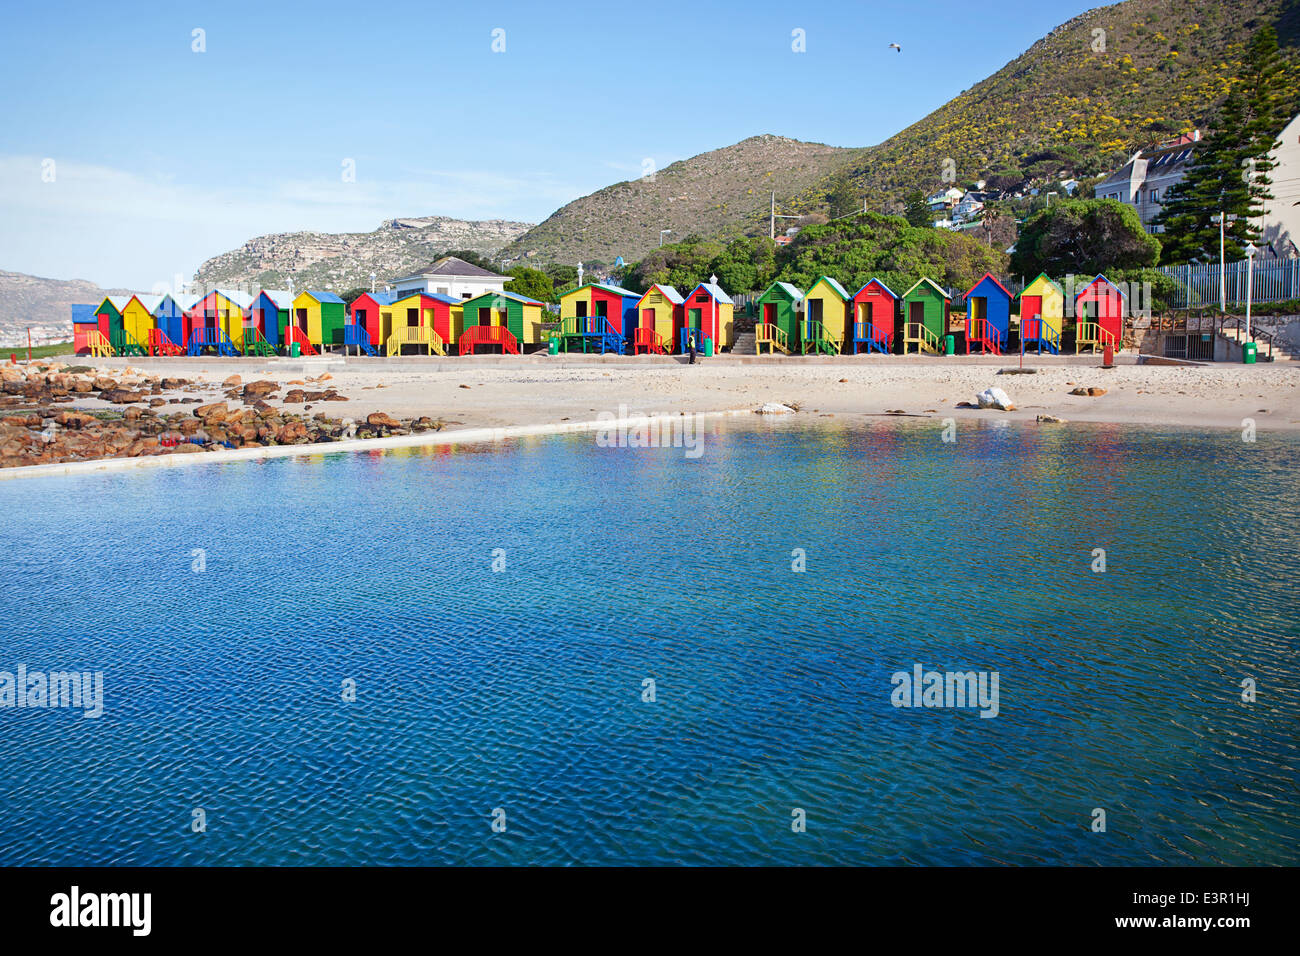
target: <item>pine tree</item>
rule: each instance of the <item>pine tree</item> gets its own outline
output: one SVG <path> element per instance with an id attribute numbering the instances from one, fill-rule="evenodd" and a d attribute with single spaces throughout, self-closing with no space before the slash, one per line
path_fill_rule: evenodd
<path id="1" fill-rule="evenodd" d="M 923 193 L 919 190 L 913 190 L 905 196 L 904 216 L 910 225 L 917 227 L 931 226 L 934 221 L 928 204 Z"/>
<path id="2" fill-rule="evenodd" d="M 1259 241 L 1259 228 L 1250 220 L 1262 214 L 1264 202 L 1272 198 L 1268 173 L 1274 165 L 1267 159 L 1287 118 L 1287 81 L 1273 29 L 1266 26 L 1251 38 L 1238 79 L 1222 105 L 1212 134 L 1199 145 L 1183 182 L 1170 189 L 1156 223 L 1163 226 L 1161 259 L 1167 263 L 1195 260 L 1215 261 L 1219 254 L 1219 226 L 1211 219 L 1221 213 L 1239 217 L 1225 227 L 1224 255 L 1228 261 L 1243 258 L 1246 243 Z"/>

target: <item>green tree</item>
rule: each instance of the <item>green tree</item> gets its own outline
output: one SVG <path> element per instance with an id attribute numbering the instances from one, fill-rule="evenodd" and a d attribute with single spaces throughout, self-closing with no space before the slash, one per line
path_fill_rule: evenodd
<path id="1" fill-rule="evenodd" d="M 351 306 L 361 295 L 371 292 L 368 287 L 359 287 L 348 290 L 342 296 L 347 306 Z"/>
<path id="2" fill-rule="evenodd" d="M 1060 201 L 1029 217 L 1021 227 L 1010 265 L 1012 273 L 1030 276 L 1043 272 L 1056 276 L 1074 273 L 1098 274 L 1103 272 L 1154 267 L 1160 259 L 1161 242 L 1146 232 L 1135 209 L 1112 199 L 1068 200 Z"/>
<path id="3" fill-rule="evenodd" d="M 1250 220 L 1261 216 L 1264 203 L 1272 198 L 1269 153 L 1277 146 L 1276 137 L 1289 118 L 1290 94 L 1285 67 L 1278 52 L 1276 33 L 1267 25 L 1250 39 L 1239 77 L 1221 106 L 1213 131 L 1198 147 L 1184 180 L 1169 190 L 1156 223 L 1162 226 L 1165 262 L 1208 261 L 1219 258 L 1219 225 L 1212 220 L 1221 213 L 1239 217 L 1225 226 L 1224 255 L 1229 260 L 1244 258 L 1245 244 L 1259 240 L 1259 230 Z"/>
<path id="4" fill-rule="evenodd" d="M 914 189 L 905 196 L 904 217 L 911 226 L 918 227 L 932 226 L 934 219 L 924 194 L 920 189 Z"/>
<path id="5" fill-rule="evenodd" d="M 836 218 L 851 215 L 861 209 L 862 202 L 857 189 L 845 172 L 837 175 L 832 179 L 827 192 L 827 200 L 830 218 Z"/>
<path id="6" fill-rule="evenodd" d="M 554 280 L 545 272 L 528 267 L 519 266 L 509 269 L 510 281 L 505 284 L 505 290 L 547 302 L 556 301 Z"/>
<path id="7" fill-rule="evenodd" d="M 717 275 L 719 284 L 725 291 L 738 293 L 760 291 L 769 286 L 776 273 L 776 245 L 768 236 L 738 238 L 730 242 L 710 264 L 709 273 Z"/>

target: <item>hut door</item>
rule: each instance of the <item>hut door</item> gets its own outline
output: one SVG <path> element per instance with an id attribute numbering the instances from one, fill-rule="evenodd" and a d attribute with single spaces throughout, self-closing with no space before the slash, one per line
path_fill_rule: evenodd
<path id="1" fill-rule="evenodd" d="M 407 327 L 418 327 L 420 323 L 419 320 L 419 308 L 407 308 Z"/>
<path id="2" fill-rule="evenodd" d="M 777 312 L 775 304 L 771 303 L 764 303 L 763 308 L 764 324 L 776 324 Z"/>
<path id="3" fill-rule="evenodd" d="M 641 310 L 640 328 L 655 330 L 654 311 L 651 307 Z"/>
<path id="4" fill-rule="evenodd" d="M 575 315 L 579 318 L 585 318 L 588 313 L 588 305 L 586 301 L 578 301 L 575 305 Z"/>
<path id="5" fill-rule="evenodd" d="M 306 308 L 299 308 L 295 310 L 295 323 L 302 332 L 306 333 L 308 326 L 308 317 Z"/>
<path id="6" fill-rule="evenodd" d="M 809 304 L 809 320 L 821 323 L 823 319 L 823 308 L 824 302 L 820 299 L 814 299 Z"/>
<path id="7" fill-rule="evenodd" d="M 1021 338 L 1039 338 L 1039 325 L 1042 309 L 1042 296 L 1022 296 L 1021 303 Z"/>
<path id="8" fill-rule="evenodd" d="M 909 303 L 909 322 L 920 324 L 924 324 L 925 314 L 924 302 L 914 302 Z"/>

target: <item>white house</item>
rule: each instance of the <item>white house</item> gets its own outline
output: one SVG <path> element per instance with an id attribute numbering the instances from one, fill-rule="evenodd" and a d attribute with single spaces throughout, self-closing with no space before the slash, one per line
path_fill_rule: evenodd
<path id="1" fill-rule="evenodd" d="M 926 201 L 932 211 L 936 211 L 940 209 L 947 209 L 951 207 L 963 197 L 963 191 L 954 187 L 949 188 L 938 192 L 928 197 Z"/>
<path id="2" fill-rule="evenodd" d="M 1275 197 L 1264 204 L 1264 211 L 1260 224 L 1263 242 L 1271 248 L 1273 254 L 1280 258 L 1291 258 L 1300 255 L 1300 114 L 1287 125 L 1278 138 L 1280 144 L 1270 156 L 1275 166 L 1268 174 L 1272 184 L 1268 189 Z"/>
<path id="3" fill-rule="evenodd" d="M 504 291 L 504 285 L 510 278 L 479 267 L 453 256 L 448 256 L 437 260 L 415 273 L 395 280 L 392 285 L 399 298 L 416 292 L 447 295 L 463 299 L 470 299 L 485 293 Z"/>
<path id="4" fill-rule="evenodd" d="M 1184 180 L 1196 146 L 1200 140 L 1200 130 L 1191 132 L 1147 150 L 1138 150 L 1125 165 L 1094 187 L 1094 195 L 1100 199 L 1113 199 L 1135 206 L 1147 232 L 1157 233 L 1164 229 L 1153 222 L 1161 210 L 1168 190 Z"/>

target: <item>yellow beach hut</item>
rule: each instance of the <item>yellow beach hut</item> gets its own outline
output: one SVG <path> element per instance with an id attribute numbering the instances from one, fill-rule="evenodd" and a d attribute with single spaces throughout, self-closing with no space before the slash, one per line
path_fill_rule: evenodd
<path id="1" fill-rule="evenodd" d="M 1030 345 L 1036 345 L 1039 353 L 1046 347 L 1052 354 L 1059 354 L 1064 313 L 1064 293 L 1059 285 L 1042 273 L 1026 286 L 1018 297 L 1020 333 L 1023 346 L 1027 349 Z"/>
<path id="2" fill-rule="evenodd" d="M 832 354 L 842 353 L 847 330 L 849 303 L 852 297 L 834 278 L 824 275 L 819 277 L 807 291 L 802 304 L 803 311 L 802 350 L 805 354 L 810 350 Z"/>
<path id="3" fill-rule="evenodd" d="M 634 352 L 655 352 L 662 354 L 673 351 L 674 329 L 680 325 L 685 299 L 672 285 L 653 284 L 637 303 L 637 326 L 634 335 Z"/>
<path id="4" fill-rule="evenodd" d="M 318 348 L 342 344 L 346 307 L 343 299 L 333 293 L 319 290 L 304 290 L 294 298 L 291 313 L 292 327 L 297 330 L 293 335 L 295 341 L 301 341 L 304 334 L 307 341 Z"/>
<path id="5" fill-rule="evenodd" d="M 153 296 L 131 295 L 121 310 L 122 333 L 118 341 L 112 343 L 118 355 L 144 355 L 149 342 L 149 333 L 156 325 L 155 311 L 161 303 L 162 296 Z"/>

